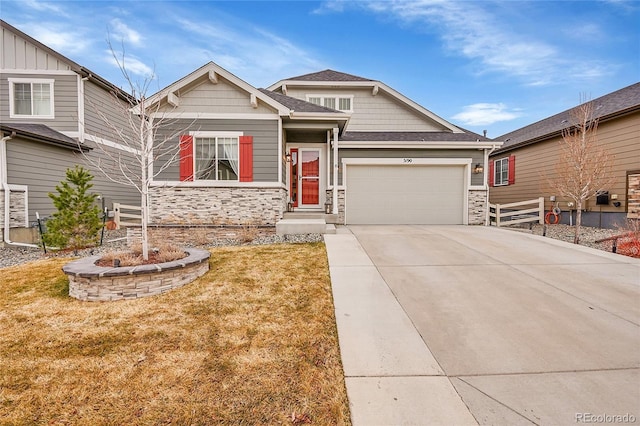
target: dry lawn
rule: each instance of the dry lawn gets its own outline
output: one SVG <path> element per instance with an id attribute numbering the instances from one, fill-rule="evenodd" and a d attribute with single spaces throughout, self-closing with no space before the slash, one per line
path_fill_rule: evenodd
<path id="1" fill-rule="evenodd" d="M 350 421 L 338 344 L 325 249 L 322 243 L 212 249 L 211 270 L 194 283 L 160 296 L 137 300 L 108 303 L 88 303 L 69 298 L 67 280 L 60 270 L 66 259 L 50 259 L 0 270 L 0 424 L 77 424 L 88 425 L 160 424 L 197 425 L 220 424 L 288 424 L 347 425 Z"/>

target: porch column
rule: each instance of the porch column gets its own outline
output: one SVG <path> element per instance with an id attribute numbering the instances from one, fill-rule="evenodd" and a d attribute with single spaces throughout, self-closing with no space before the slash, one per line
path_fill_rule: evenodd
<path id="1" fill-rule="evenodd" d="M 333 128 L 333 189 L 332 194 L 333 198 L 332 205 L 333 203 L 332 214 L 338 214 L 338 134 L 339 128 Z"/>

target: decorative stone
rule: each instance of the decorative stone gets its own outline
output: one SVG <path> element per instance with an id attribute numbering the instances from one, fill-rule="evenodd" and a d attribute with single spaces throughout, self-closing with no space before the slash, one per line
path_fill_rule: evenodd
<path id="1" fill-rule="evenodd" d="M 63 272 L 69 277 L 69 296 L 85 301 L 110 301 L 139 298 L 163 293 L 172 289 L 180 287 L 193 281 L 206 273 L 209 269 L 209 261 L 210 253 L 205 250 L 189 248 L 184 251 L 189 255 L 182 259 L 164 263 L 115 268 L 97 266 L 96 262 L 102 257 L 100 255 L 83 258 L 69 263 L 63 266 Z"/>

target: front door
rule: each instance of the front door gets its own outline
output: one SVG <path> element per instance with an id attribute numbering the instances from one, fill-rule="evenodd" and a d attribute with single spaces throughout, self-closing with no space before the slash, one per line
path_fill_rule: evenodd
<path id="1" fill-rule="evenodd" d="M 313 208 L 317 209 L 321 207 L 320 186 L 320 160 L 321 148 L 299 148 L 296 150 L 292 148 L 291 188 L 292 200 L 295 207 L 304 208 Z"/>

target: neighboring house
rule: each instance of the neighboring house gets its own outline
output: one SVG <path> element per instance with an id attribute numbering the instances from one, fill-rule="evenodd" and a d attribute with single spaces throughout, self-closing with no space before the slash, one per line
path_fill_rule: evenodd
<path id="1" fill-rule="evenodd" d="M 109 132 L 98 111 L 109 116 L 114 123 L 126 128 L 125 121 L 127 117 L 117 113 L 116 101 L 125 106 L 131 99 L 127 94 L 90 71 L 51 49 L 5 22 L 0 20 L 1 35 L 0 46 L 0 129 L 1 133 L 0 152 L 0 227 L 4 230 L 1 241 L 27 242 L 33 236 L 19 231 L 32 226 L 37 212 L 43 217 L 51 214 L 55 209 L 48 195 L 65 176 L 66 169 L 78 164 L 90 169 L 95 177 L 93 191 L 101 194 L 105 205 L 110 208 L 112 201 L 140 205 L 138 193 L 128 187 L 114 184 L 101 173 L 88 165 L 82 154 L 94 159 L 104 154 L 101 147 L 122 152 L 127 157 L 127 151 L 122 146 L 110 139 Z"/>
<path id="2" fill-rule="evenodd" d="M 162 128 L 165 135 L 179 133 L 172 143 L 180 147 L 180 160 L 156 176 L 149 199 L 153 224 L 277 224 L 289 210 L 301 213 L 320 213 L 328 211 L 334 222 L 352 224 L 484 224 L 487 212 L 487 168 L 489 151 L 502 144 L 453 125 L 381 82 L 330 70 L 285 79 L 266 89 L 257 89 L 215 64 L 209 63 L 149 98 L 152 120 L 171 119 L 171 124 Z M 157 173 L 168 164 L 159 159 L 154 166 Z"/>
<path id="3" fill-rule="evenodd" d="M 615 182 L 611 187 L 602 189 L 608 192 L 608 196 L 593 198 L 587 202 L 582 216 L 584 225 L 591 226 L 613 227 L 624 224 L 626 218 L 638 218 L 640 214 L 640 82 L 593 100 L 596 116 L 599 120 L 597 140 L 614 158 L 611 174 L 615 177 Z M 490 155 L 490 203 L 506 204 L 545 196 L 545 209 L 550 210 L 557 203 L 562 212 L 561 223 L 569 223 L 575 219 L 575 212 L 569 204 L 570 200 L 561 197 L 548 188 L 546 179 L 553 179 L 554 170 L 560 151 L 559 143 L 562 139 L 562 131 L 568 127 L 571 117 L 571 109 L 497 138 L 505 144 Z M 550 197 L 555 197 L 555 202 L 550 201 Z"/>

